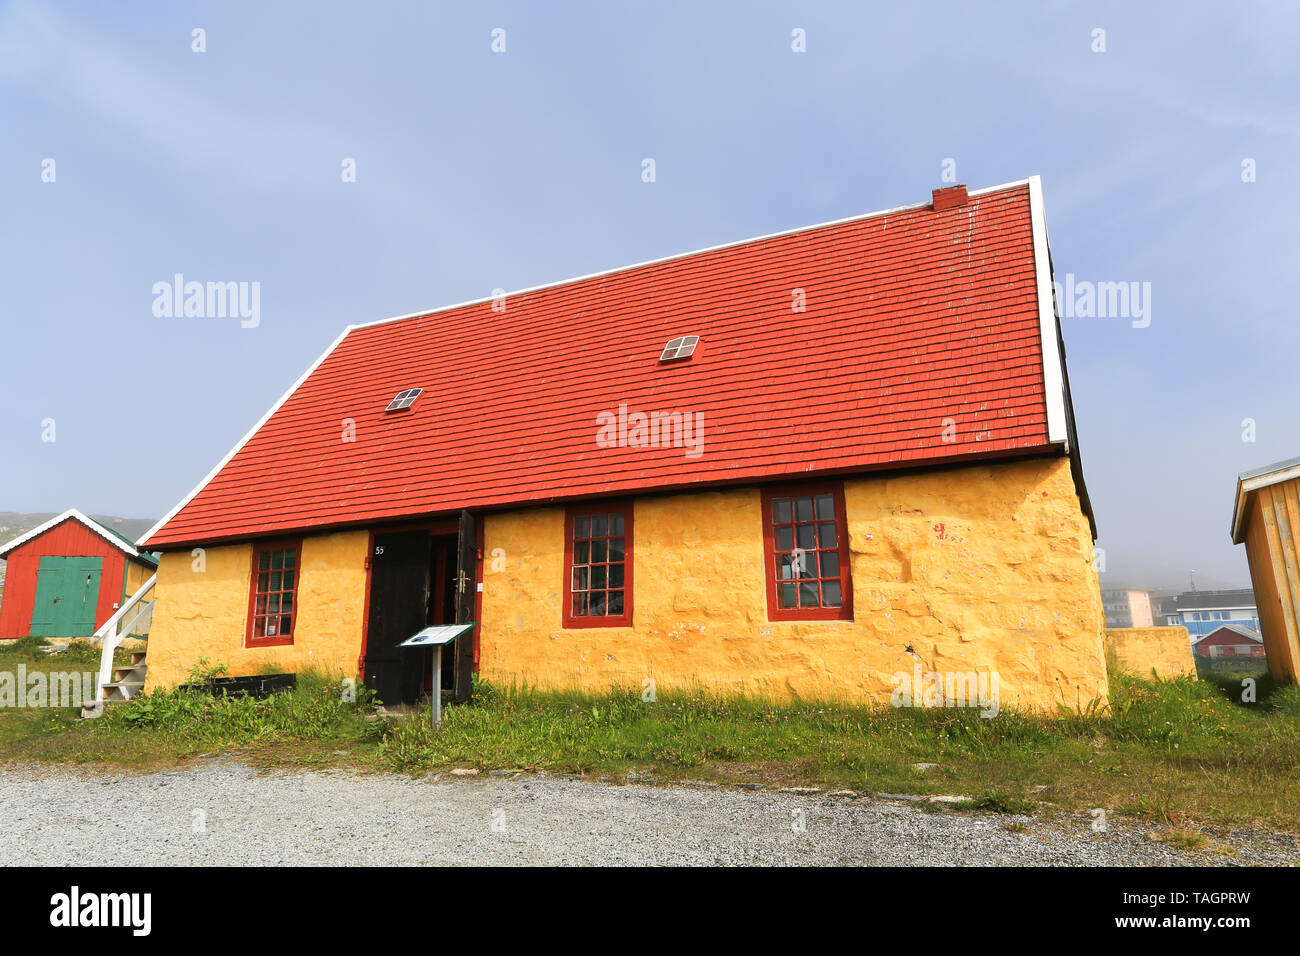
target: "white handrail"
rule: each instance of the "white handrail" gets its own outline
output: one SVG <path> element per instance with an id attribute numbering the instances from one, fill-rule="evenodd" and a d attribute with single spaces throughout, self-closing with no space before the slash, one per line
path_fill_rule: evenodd
<path id="1" fill-rule="evenodd" d="M 102 648 L 100 666 L 95 691 L 94 701 L 102 700 L 103 686 L 111 681 L 115 651 L 129 634 L 131 628 L 147 613 L 151 613 L 152 605 L 141 609 L 121 631 L 117 631 L 117 626 L 127 612 L 137 605 L 155 585 L 157 576 L 155 572 L 96 632 L 94 636 L 102 640 Z"/>

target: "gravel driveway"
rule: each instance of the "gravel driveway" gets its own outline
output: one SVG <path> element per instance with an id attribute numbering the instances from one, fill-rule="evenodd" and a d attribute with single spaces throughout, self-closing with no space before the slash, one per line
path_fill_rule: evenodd
<path id="1" fill-rule="evenodd" d="M 398 775 L 337 772 L 260 772 L 226 759 L 171 772 L 134 776 L 28 766 L 0 767 L 0 818 L 6 822 L 6 840 L 0 843 L 0 865 L 263 864 L 312 865 L 918 865 L 1055 865 L 1282 864 L 1300 861 L 1300 845 L 1292 837 L 1243 831 L 1214 835 L 1220 851 L 1176 851 L 1147 837 L 1147 827 L 1111 818 L 1105 832 L 1094 832 L 1086 815 L 1049 822 L 1030 818 L 925 810 L 906 802 L 887 799 L 689 786 L 614 785 L 557 777 L 467 777 L 444 775 L 417 780 Z M 1023 833 L 1005 828 L 1019 822 Z"/>

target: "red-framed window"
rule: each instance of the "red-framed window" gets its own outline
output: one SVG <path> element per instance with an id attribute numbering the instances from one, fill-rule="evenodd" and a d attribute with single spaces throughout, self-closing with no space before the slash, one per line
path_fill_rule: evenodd
<path id="1" fill-rule="evenodd" d="M 631 625 L 633 605 L 633 538 L 632 507 L 630 502 L 572 505 L 566 511 L 563 626 L 567 628 L 621 626 Z"/>
<path id="2" fill-rule="evenodd" d="M 842 483 L 820 483 L 775 487 L 762 490 L 765 568 L 770 620 L 809 620 L 852 619 L 852 593 L 847 528 Z"/>
<path id="3" fill-rule="evenodd" d="M 301 541 L 295 540 L 270 542 L 255 546 L 251 579 L 246 647 L 274 646 L 292 644 L 297 610 L 296 594 L 300 571 Z"/>

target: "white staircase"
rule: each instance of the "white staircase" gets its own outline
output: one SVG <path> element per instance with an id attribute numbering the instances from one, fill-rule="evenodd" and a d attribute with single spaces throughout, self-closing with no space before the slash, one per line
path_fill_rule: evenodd
<path id="1" fill-rule="evenodd" d="M 112 680 L 99 685 L 100 699 L 98 703 L 102 712 L 102 703 L 127 700 L 143 691 L 147 669 L 145 661 L 146 653 L 144 649 L 131 651 L 131 663 L 127 665 L 114 665 L 112 669 Z"/>
<path id="2" fill-rule="evenodd" d="M 131 663 L 127 665 L 113 665 L 115 653 L 122 642 L 128 638 L 147 638 L 153 615 L 153 601 L 144 599 L 152 592 L 156 582 L 156 573 L 93 635 L 102 641 L 101 658 L 94 698 L 82 703 L 81 714 L 83 718 L 101 717 L 106 703 L 127 700 L 143 691 L 147 670 L 145 649 L 131 651 Z"/>

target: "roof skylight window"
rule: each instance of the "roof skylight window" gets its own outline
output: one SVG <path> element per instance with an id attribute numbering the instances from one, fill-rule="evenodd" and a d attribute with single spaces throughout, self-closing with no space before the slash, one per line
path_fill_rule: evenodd
<path id="1" fill-rule="evenodd" d="M 666 362 L 690 358 L 699 342 L 699 336 L 691 335 L 676 338 L 668 342 L 661 355 L 659 361 Z"/>
<path id="2" fill-rule="evenodd" d="M 385 410 L 387 412 L 409 409 L 422 392 L 423 388 L 411 388 L 399 392 L 390 403 Z"/>

